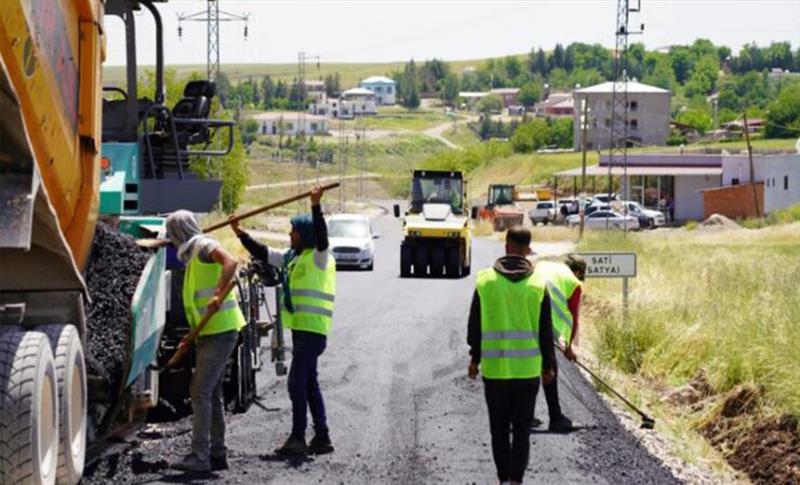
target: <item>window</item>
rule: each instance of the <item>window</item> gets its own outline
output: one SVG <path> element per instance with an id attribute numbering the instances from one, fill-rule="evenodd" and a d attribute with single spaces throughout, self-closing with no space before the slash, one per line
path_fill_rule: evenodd
<path id="1" fill-rule="evenodd" d="M 740 182 L 739 178 L 732 178 L 731 181 L 731 185 L 738 185 Z"/>
<path id="2" fill-rule="evenodd" d="M 386 88 L 386 92 L 387 94 L 391 94 L 393 89 L 392 86 L 387 86 Z"/>
<path id="3" fill-rule="evenodd" d="M 605 101 L 605 109 L 607 110 L 611 110 L 611 101 Z"/>
<path id="4" fill-rule="evenodd" d="M 637 111 L 638 107 L 638 102 L 636 101 L 632 101 L 629 103 L 630 109 L 630 111 Z"/>
<path id="5" fill-rule="evenodd" d="M 383 88 L 379 86 L 375 88 L 374 91 L 378 93 L 382 93 L 383 92 Z"/>
<path id="6" fill-rule="evenodd" d="M 611 123 L 611 120 L 607 118 L 604 121 L 604 126 L 606 127 L 610 127 Z"/>
<path id="7" fill-rule="evenodd" d="M 311 130 L 313 131 L 317 131 L 318 127 L 318 124 L 316 123 L 311 123 Z"/>
<path id="8" fill-rule="evenodd" d="M 595 129 L 597 128 L 597 119 L 592 119 L 592 128 Z"/>
<path id="9" fill-rule="evenodd" d="M 784 190 L 788 190 L 789 188 L 789 180 L 788 175 L 785 175 L 784 178 Z"/>
<path id="10" fill-rule="evenodd" d="M 636 119 L 632 119 L 629 123 L 630 128 L 635 130 L 638 129 L 638 120 Z"/>

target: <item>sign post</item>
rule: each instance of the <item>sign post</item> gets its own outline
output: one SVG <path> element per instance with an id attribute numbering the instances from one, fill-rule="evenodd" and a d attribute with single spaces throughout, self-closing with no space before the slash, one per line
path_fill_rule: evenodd
<path id="1" fill-rule="evenodd" d="M 628 304 L 628 278 L 636 277 L 637 271 L 637 257 L 636 253 L 628 252 L 609 252 L 605 253 L 595 252 L 579 253 L 587 261 L 587 268 L 585 276 L 588 278 L 622 278 L 623 300 L 623 324 L 627 324 Z"/>

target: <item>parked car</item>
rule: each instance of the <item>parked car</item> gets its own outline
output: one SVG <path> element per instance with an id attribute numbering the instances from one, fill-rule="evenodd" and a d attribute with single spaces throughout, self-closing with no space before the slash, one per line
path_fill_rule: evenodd
<path id="1" fill-rule="evenodd" d="M 585 228 L 590 229 L 607 229 L 605 228 L 623 229 L 627 225 L 628 230 L 635 230 L 639 229 L 639 221 L 637 217 L 631 215 L 625 216 L 613 210 L 598 210 L 585 217 Z M 580 218 L 575 219 L 571 219 L 568 223 L 571 227 L 575 227 L 580 224 Z"/>
<path id="2" fill-rule="evenodd" d="M 330 247 L 338 268 L 353 267 L 372 270 L 374 266 L 374 240 L 380 236 L 373 231 L 371 224 L 367 216 L 358 214 L 337 214 L 329 218 L 327 222 Z"/>
<path id="3" fill-rule="evenodd" d="M 590 204 L 589 205 L 609 204 L 611 200 L 611 202 L 619 200 L 618 194 L 612 193 L 610 199 L 608 193 L 600 193 L 594 195 Z"/>
<path id="4" fill-rule="evenodd" d="M 569 216 L 573 214 L 577 214 L 579 209 L 579 205 L 577 200 L 572 197 L 564 198 L 558 199 L 558 214 L 560 219 L 565 220 Z"/>
<path id="5" fill-rule="evenodd" d="M 629 214 L 637 217 L 641 228 L 654 228 L 666 225 L 666 219 L 663 213 L 658 211 L 644 208 L 638 203 L 634 201 L 625 201 L 624 203 L 627 208 Z"/>
<path id="6" fill-rule="evenodd" d="M 556 204 L 552 201 L 539 201 L 529 212 L 529 217 L 534 227 L 537 223 L 541 222 L 545 224 L 555 222 L 557 215 Z"/>

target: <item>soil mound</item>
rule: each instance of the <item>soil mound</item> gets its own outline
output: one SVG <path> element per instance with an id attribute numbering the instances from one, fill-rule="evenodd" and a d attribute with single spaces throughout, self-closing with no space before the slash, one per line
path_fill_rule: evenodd
<path id="1" fill-rule="evenodd" d="M 713 214 L 699 225 L 704 229 L 714 230 L 731 229 L 735 229 L 740 227 L 738 224 L 729 218 L 723 215 L 717 214 Z"/>

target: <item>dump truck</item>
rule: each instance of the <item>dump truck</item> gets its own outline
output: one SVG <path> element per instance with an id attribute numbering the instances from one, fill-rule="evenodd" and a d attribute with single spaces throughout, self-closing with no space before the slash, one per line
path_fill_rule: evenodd
<path id="1" fill-rule="evenodd" d="M 514 185 L 506 184 L 490 184 L 488 188 L 487 201 L 486 205 L 481 208 L 480 213 L 480 218 L 491 222 L 495 231 L 503 231 L 515 225 L 523 224 L 524 218 L 524 213 L 522 209 L 515 201 L 516 190 Z"/>
<path id="2" fill-rule="evenodd" d="M 400 250 L 400 277 L 439 277 L 456 278 L 469 275 L 471 266 L 471 230 L 470 211 L 467 205 L 466 185 L 461 172 L 454 171 L 415 170 L 412 175 L 409 204 L 403 219 L 403 230 L 404 236 Z M 394 216 L 400 218 L 400 205 L 394 205 Z M 477 217 L 477 211 L 473 211 L 472 218 Z"/>
<path id="3" fill-rule="evenodd" d="M 207 213 L 218 199 L 221 181 L 197 178 L 189 169 L 191 159 L 224 155 L 233 145 L 233 123 L 207 118 L 215 84 L 207 81 L 187 83 L 184 99 L 172 108 L 164 105 L 162 27 L 158 11 L 149 0 L 73 0 L 69 2 L 5 0 L 0 11 L 0 176 L 0 454 L 0 483 L 71 484 L 79 482 L 88 455 L 103 448 L 105 440 L 131 433 L 163 397 L 186 402 L 194 356 L 190 355 L 177 370 L 159 370 L 188 330 L 180 299 L 183 269 L 171 246 L 142 253 L 132 238 L 164 235 L 163 214 L 180 207 Z M 248 322 L 226 371 L 226 399 L 241 410 L 255 397 L 255 372 L 260 365 L 258 329 L 272 330 L 276 370 L 284 371 L 279 321 L 263 318 L 266 280 L 280 292 L 275 274 L 248 266 L 239 271 L 238 298 Z M 153 100 L 137 95 L 136 23 L 148 11 L 156 26 L 156 94 Z M 126 87 L 104 87 L 101 66 L 105 56 L 104 18 L 110 14 L 123 20 L 127 50 Z M 228 146 L 210 143 L 214 130 L 228 131 Z"/>

